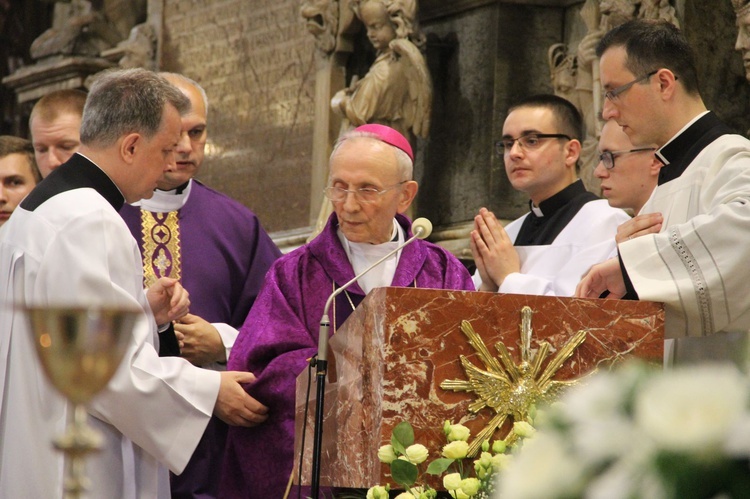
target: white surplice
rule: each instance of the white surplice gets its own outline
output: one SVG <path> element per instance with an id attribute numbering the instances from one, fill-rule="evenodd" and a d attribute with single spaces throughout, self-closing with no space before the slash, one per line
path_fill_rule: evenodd
<path id="1" fill-rule="evenodd" d="M 5 228 L 0 247 L 0 461 L 0 498 L 62 498 L 63 456 L 52 448 L 51 440 L 63 432 L 71 409 L 46 379 L 37 360 L 31 333 L 17 305 L 53 305 L 98 304 L 130 306 L 143 309 L 120 368 L 104 391 L 95 398 L 89 410 L 91 424 L 104 433 L 104 449 L 87 457 L 87 474 L 93 484 L 87 498 L 170 498 L 167 467 L 178 473 L 183 469 L 199 440 L 213 410 L 220 383 L 220 373 L 200 369 L 179 358 L 159 358 L 155 349 L 156 327 L 143 290 L 140 258 L 136 244 L 115 208 L 93 188 L 76 188 L 55 195 L 31 211 L 18 207 Z M 78 155 L 74 168 L 97 168 Z"/>
<path id="2" fill-rule="evenodd" d="M 747 361 L 747 333 L 750 328 L 750 166 L 750 141 L 740 135 L 723 135 L 704 147 L 679 177 L 659 186 L 641 213 L 661 212 L 664 217 L 663 231 L 659 234 L 635 238 L 619 245 L 619 253 L 628 275 L 640 299 L 666 302 L 665 337 L 678 339 L 675 344 L 675 363 L 703 360 L 732 360 L 741 365 Z"/>
<path id="3" fill-rule="evenodd" d="M 606 200 L 596 200 L 586 203 L 566 225 L 550 245 L 515 246 L 521 265 L 519 273 L 512 273 L 507 276 L 498 291 L 504 293 L 557 296 L 572 296 L 578 283 L 591 266 L 609 258 L 616 249 L 615 235 L 618 226 L 630 218 L 624 211 L 611 207 Z M 511 240 L 515 240 L 527 214 L 508 224 L 505 229 Z M 477 271 L 473 277 L 478 290 L 481 279 Z"/>

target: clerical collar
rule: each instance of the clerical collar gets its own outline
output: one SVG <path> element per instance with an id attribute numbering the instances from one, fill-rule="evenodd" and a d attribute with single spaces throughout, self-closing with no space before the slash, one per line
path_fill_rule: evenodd
<path id="1" fill-rule="evenodd" d="M 339 227 L 337 233 L 355 275 L 357 275 L 398 247 L 405 239 L 405 233 L 394 217 L 393 234 L 392 240 L 382 244 L 357 243 L 347 240 Z M 366 293 L 377 287 L 389 286 L 392 282 L 400 256 L 400 251 L 379 265 L 378 269 L 366 274 L 357 281 L 361 289 Z"/>
<path id="2" fill-rule="evenodd" d="M 118 212 L 124 203 L 124 196 L 118 187 L 104 171 L 92 161 L 80 153 L 75 153 L 67 162 L 53 171 L 26 196 L 20 206 L 29 211 L 33 211 L 47 200 L 56 195 L 64 192 L 80 188 L 91 188 L 95 190 Z"/>
<path id="3" fill-rule="evenodd" d="M 156 189 L 150 199 L 144 199 L 132 204 L 138 206 L 143 210 L 158 213 L 164 213 L 181 209 L 187 201 L 192 189 L 193 181 L 192 179 L 185 184 L 175 189 L 167 191 Z"/>
<path id="4" fill-rule="evenodd" d="M 531 214 L 538 218 L 547 216 L 551 216 L 564 207 L 572 200 L 583 193 L 587 192 L 582 181 L 579 179 L 544 201 L 541 202 L 537 208 L 530 199 L 529 204 Z"/>
<path id="5" fill-rule="evenodd" d="M 705 147 L 722 135 L 734 133 L 719 120 L 714 113 L 707 111 L 696 117 L 684 127 L 671 139 L 654 154 L 665 166 L 660 169 L 658 181 L 659 186 L 679 177 Z"/>

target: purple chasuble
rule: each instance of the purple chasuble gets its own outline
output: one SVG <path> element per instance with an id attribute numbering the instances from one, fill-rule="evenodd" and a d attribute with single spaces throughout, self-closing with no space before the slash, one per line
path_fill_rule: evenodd
<path id="1" fill-rule="evenodd" d="M 224 499 L 239 499 L 282 498 L 293 466 L 296 377 L 308 366 L 307 359 L 317 353 L 319 324 L 327 298 L 336 287 L 343 285 L 355 276 L 337 234 L 338 222 L 334 213 L 321 234 L 308 244 L 284 256 L 276 261 L 267 275 L 263 288 L 239 334 L 228 363 L 228 370 L 252 371 L 258 380 L 248 387 L 248 393 L 269 408 L 269 420 L 253 428 L 230 427 L 219 495 Z M 449 252 L 429 242 L 417 240 L 402 250 L 391 286 L 463 290 L 475 290 L 467 269 Z M 335 324 L 339 327 L 352 312 L 352 305 L 343 293 L 337 296 Z M 347 291 L 355 307 L 364 299 L 364 293 L 355 282 Z M 411 235 L 409 219 L 397 214 L 397 221 Z"/>
<path id="2" fill-rule="evenodd" d="M 190 313 L 199 316 L 211 323 L 225 323 L 235 328 L 240 328 L 259 293 L 265 274 L 281 253 L 261 225 L 256 215 L 242 204 L 193 180 L 190 193 L 183 207 L 178 210 L 177 215 L 179 225 L 180 255 L 172 255 L 165 251 L 165 268 L 171 271 L 173 259 L 179 256 L 180 281 L 190 295 Z M 217 497 L 221 463 L 226 437 L 227 425 L 213 416 L 200 442 L 189 463 L 180 476 L 171 475 L 172 499 L 191 498 L 209 499 Z M 141 211 L 139 207 L 124 204 L 120 213 L 138 243 L 141 256 L 144 248 L 141 224 Z M 156 228 L 160 232 L 153 238 L 166 243 L 165 233 L 174 238 L 163 228 Z M 157 220 L 166 220 L 166 214 L 156 214 Z"/>

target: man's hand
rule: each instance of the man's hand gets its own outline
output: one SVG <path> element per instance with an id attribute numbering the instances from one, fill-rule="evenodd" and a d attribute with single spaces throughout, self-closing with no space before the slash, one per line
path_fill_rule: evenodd
<path id="1" fill-rule="evenodd" d="M 615 299 L 622 298 L 626 293 L 626 289 L 618 258 L 612 258 L 604 262 L 593 266 L 576 287 L 575 297 L 584 298 L 599 298 L 604 291 L 609 291 L 608 299 Z"/>
<path id="2" fill-rule="evenodd" d="M 471 233 L 470 243 L 473 256 L 482 281 L 480 291 L 497 291 L 509 273 L 520 272 L 520 260 L 511 240 L 502 226 L 493 213 L 482 207 L 474 220 L 474 229 Z"/>
<path id="3" fill-rule="evenodd" d="M 648 213 L 639 215 L 618 226 L 617 233 L 615 239 L 618 244 L 631 239 L 645 235 L 655 233 L 659 233 L 662 227 L 663 219 L 661 213 Z"/>
<path id="4" fill-rule="evenodd" d="M 223 362 L 227 360 L 224 345 L 217 329 L 210 323 L 198 316 L 190 314 L 186 314 L 174 324 L 175 334 L 180 348 L 181 356 L 197 366 L 203 366 L 215 362 Z"/>
<path id="5" fill-rule="evenodd" d="M 214 414 L 229 425 L 249 427 L 256 426 L 267 419 L 268 408 L 246 393 L 241 383 L 253 383 L 256 378 L 252 373 L 246 372 L 229 371 L 221 373 L 221 383 L 216 403 L 214 409 Z"/>
<path id="6" fill-rule="evenodd" d="M 162 325 L 174 320 L 178 319 L 183 316 L 188 312 L 190 303 L 189 294 L 176 279 L 162 277 L 157 280 L 146 292 L 147 299 L 154 315 L 157 324 Z"/>

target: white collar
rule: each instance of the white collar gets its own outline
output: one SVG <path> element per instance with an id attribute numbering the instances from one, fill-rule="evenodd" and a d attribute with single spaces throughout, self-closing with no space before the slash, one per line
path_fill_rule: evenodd
<path id="1" fill-rule="evenodd" d="M 131 205 L 139 207 L 143 210 L 158 213 L 164 213 L 181 209 L 186 203 L 192 188 L 193 180 L 191 179 L 181 193 L 177 194 L 175 189 L 168 191 L 164 191 L 156 189 L 152 197 L 148 199 L 143 199 Z"/>

